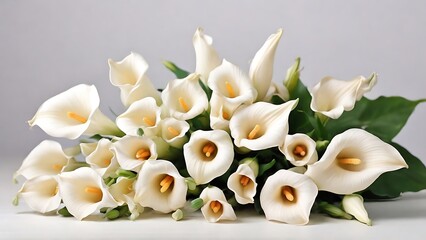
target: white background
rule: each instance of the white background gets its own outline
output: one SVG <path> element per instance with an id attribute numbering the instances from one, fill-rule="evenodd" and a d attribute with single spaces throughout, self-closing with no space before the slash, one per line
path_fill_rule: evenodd
<path id="1" fill-rule="evenodd" d="M 266 39 L 279 28 L 284 28 L 284 33 L 276 55 L 274 78 L 275 82 L 282 82 L 287 69 L 297 57 L 301 57 L 303 69 L 301 78 L 310 88 L 326 75 L 348 80 L 357 75 L 368 75 L 375 70 L 379 75 L 379 82 L 367 96 L 373 98 L 383 95 L 400 95 L 410 99 L 426 98 L 426 1 L 393 1 L 385 0 L 367 1 L 282 1 L 278 0 L 264 1 L 195 1 L 117 1 L 107 0 L 85 1 L 39 1 L 1 0 L 0 5 L 0 122 L 1 134 L 0 151 L 2 171 L 1 204 L 1 232 L 10 234 L 1 236 L 30 237 L 33 230 L 35 237 L 50 236 L 39 233 L 50 230 L 57 235 L 61 231 L 70 238 L 81 228 L 87 237 L 96 236 L 91 231 L 92 222 L 87 224 L 58 218 L 45 218 L 28 212 L 26 208 L 11 208 L 9 202 L 18 187 L 11 185 L 9 180 L 25 156 L 41 141 L 49 137 L 36 127 L 30 130 L 26 123 L 45 100 L 79 83 L 96 84 L 101 97 L 101 110 L 110 116 L 109 107 L 120 113 L 124 110 L 119 99 L 119 90 L 109 84 L 107 59 L 121 60 L 132 51 L 142 54 L 150 65 L 149 76 L 158 88 L 162 88 L 174 77 L 160 64 L 164 60 L 171 60 L 189 71 L 194 71 L 195 58 L 191 39 L 197 27 L 204 27 L 206 34 L 213 36 L 215 46 L 220 55 L 247 71 L 251 59 Z M 337 232 L 341 238 L 354 234 L 355 238 L 374 236 L 378 239 L 383 239 L 384 234 L 389 238 L 414 237 L 408 231 L 424 231 L 425 202 L 423 193 L 418 200 L 407 199 L 382 205 L 369 205 L 378 223 L 377 227 L 367 228 L 354 222 L 342 224 L 333 220 L 322 223 L 316 221 L 306 228 L 288 226 L 266 223 L 261 224 L 259 233 L 271 231 L 273 236 L 287 238 L 286 232 L 291 232 L 295 238 L 313 238 L 325 233 Z M 395 140 L 426 162 L 425 133 L 426 103 L 418 107 L 403 130 Z M 244 232 L 246 238 L 255 238 L 258 224 L 246 225 L 199 225 L 208 233 L 221 235 L 234 229 Z M 125 225 L 108 224 L 95 225 L 96 231 L 107 231 L 111 237 Z M 152 224 L 166 224 L 157 230 L 163 234 L 168 228 L 179 229 L 180 225 L 168 224 L 161 221 Z M 187 227 L 176 231 L 191 231 L 192 220 L 182 224 Z M 24 224 L 29 227 L 29 235 L 24 234 L 25 228 L 16 227 Z M 61 229 L 65 224 L 74 231 Z M 70 141 L 60 140 L 66 145 L 73 145 Z M 143 225 L 152 231 L 152 225 Z M 126 227 L 136 225 L 130 222 Z M 408 213 L 401 208 L 409 209 Z"/>

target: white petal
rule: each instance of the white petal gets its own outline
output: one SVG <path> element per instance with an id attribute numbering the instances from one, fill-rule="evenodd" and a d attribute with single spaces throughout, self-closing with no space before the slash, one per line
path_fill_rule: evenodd
<path id="1" fill-rule="evenodd" d="M 274 105 L 270 103 L 260 102 L 255 103 L 244 108 L 237 109 L 230 121 L 230 125 L 229 125 L 234 142 L 237 147 L 245 147 L 252 150 L 260 150 L 281 145 L 283 143 L 288 132 L 288 118 L 291 110 L 294 109 L 297 104 L 298 100 L 293 100 L 279 105 Z M 249 139 L 249 135 L 256 125 L 258 125 L 260 130 L 256 135 L 255 138 Z"/>
<path id="2" fill-rule="evenodd" d="M 264 186 L 261 191 L 260 196 L 260 200 L 261 206 L 265 213 L 265 215 L 268 220 L 273 220 L 298 225 L 303 225 L 308 223 L 311 209 L 318 193 L 318 189 L 312 180 L 307 176 L 286 170 L 279 170 L 267 179 Z M 282 194 L 282 187 L 287 186 L 294 188 L 295 202 L 284 201 Z"/>
<path id="3" fill-rule="evenodd" d="M 282 35 L 282 29 L 278 29 L 277 33 L 273 34 L 268 38 L 264 44 L 258 51 L 255 55 L 252 61 L 250 68 L 249 74 L 252 81 L 258 93 L 257 99 L 261 100 L 265 97 L 270 86 L 272 81 L 273 69 L 274 60 L 276 49 Z"/>
<path id="4" fill-rule="evenodd" d="M 363 203 L 364 202 L 363 197 L 357 194 L 350 194 L 352 195 L 347 195 L 343 198 L 342 202 L 342 206 L 345 212 L 349 213 L 353 216 L 359 221 L 368 225 L 371 226 L 372 222 L 368 215 Z"/>
<path id="5" fill-rule="evenodd" d="M 65 172 L 60 174 L 60 182 L 59 180 L 60 192 L 64 203 L 70 213 L 79 220 L 80 220 L 96 212 L 103 207 L 116 207 L 117 203 L 108 191 L 102 179 L 93 169 L 87 167 L 83 167 L 71 172 Z M 101 199 L 98 201 L 98 196 L 94 193 L 86 191 L 89 188 L 94 188 L 99 189 L 102 193 Z"/>
<path id="6" fill-rule="evenodd" d="M 185 121 L 178 120 L 174 118 L 165 118 L 161 123 L 161 135 L 162 137 L 167 143 L 176 148 L 182 148 L 183 144 L 184 144 L 188 141 L 188 137 L 186 135 L 190 128 L 189 124 Z"/>
<path id="7" fill-rule="evenodd" d="M 143 167 L 135 184 L 135 201 L 139 203 L 143 206 L 152 208 L 157 211 L 168 213 L 184 206 L 186 200 L 187 186 L 184 178 L 179 173 L 175 166 L 171 162 L 164 160 L 148 160 Z M 166 175 L 168 175 L 174 178 L 172 185 L 166 192 L 160 192 L 160 183 Z"/>
<path id="8" fill-rule="evenodd" d="M 212 222 L 217 222 L 223 220 L 236 220 L 236 216 L 234 211 L 231 205 L 227 201 L 222 191 L 218 188 L 214 186 L 210 186 L 205 188 L 199 196 L 203 199 L 204 205 L 201 209 L 203 215 L 207 221 Z M 218 201 L 221 205 L 221 210 L 216 213 L 214 213 L 210 206 L 212 201 Z"/>
<path id="9" fill-rule="evenodd" d="M 224 130 L 228 132 L 229 132 L 229 121 L 232 117 L 232 116 L 235 111 L 240 105 L 237 103 L 232 103 L 228 101 L 226 101 L 223 96 L 222 98 L 219 94 L 213 93 L 210 100 L 210 125 L 212 129 Z"/>
<path id="10" fill-rule="evenodd" d="M 118 127 L 124 132 L 128 135 L 138 136 L 138 129 L 141 128 L 144 130 L 144 135 L 153 136 L 157 134 L 158 130 L 158 124 L 161 119 L 161 108 L 157 106 L 155 99 L 151 97 L 147 97 L 140 100 L 133 102 L 125 112 L 117 117 L 116 122 Z"/>
<path id="11" fill-rule="evenodd" d="M 231 165 L 234 158 L 234 153 L 232 141 L 228 133 L 222 130 L 205 131 L 199 130 L 192 133 L 189 142 L 184 145 L 184 154 L 186 166 L 189 174 L 195 181 L 198 184 L 204 184 L 225 173 Z M 213 143 L 215 146 L 215 151 L 211 157 L 207 157 L 203 153 L 203 149 L 207 143 Z"/>
<path id="12" fill-rule="evenodd" d="M 119 177 L 115 183 L 109 187 L 109 190 L 111 194 L 118 203 L 119 205 L 123 205 L 124 203 L 128 203 L 129 198 L 132 198 L 129 196 L 134 196 L 134 192 L 133 187 L 135 181 L 134 177 L 133 179 L 129 179 L 124 177 Z"/>
<path id="13" fill-rule="evenodd" d="M 285 155 L 287 160 L 291 162 L 295 166 L 303 166 L 308 164 L 312 164 L 318 160 L 318 155 L 316 149 L 316 145 L 315 141 L 305 134 L 295 134 L 293 135 L 289 135 L 286 137 L 284 145 L 279 148 L 281 152 Z M 302 156 L 295 153 L 297 147 L 302 147 L 304 152 Z"/>
<path id="14" fill-rule="evenodd" d="M 103 177 L 107 177 L 118 169 L 118 163 L 112 151 L 110 150 L 112 146 L 112 142 L 107 139 L 104 138 L 100 140 L 99 141 L 95 150 L 90 154 L 86 157 L 86 161 L 97 173 Z"/>
<path id="15" fill-rule="evenodd" d="M 155 88 L 152 83 L 146 75 L 146 72 L 148 68 L 148 64 L 146 62 L 143 57 L 136 53 L 131 52 L 127 57 L 125 57 L 122 61 L 116 62 L 110 59 L 109 58 L 108 62 L 110 69 L 110 80 L 113 85 L 119 87 L 121 92 L 121 99 L 124 105 L 128 106 L 132 103 L 140 99 L 147 97 L 153 97 L 157 102 L 157 104 L 161 104 L 161 100 L 159 92 Z"/>
<path id="16" fill-rule="evenodd" d="M 191 74 L 183 79 L 176 79 L 169 82 L 163 92 L 161 96 L 165 106 L 167 107 L 171 116 L 177 119 L 182 120 L 186 120 L 191 119 L 199 115 L 205 111 L 208 107 L 208 102 L 207 95 L 201 87 L 198 81 L 199 80 L 199 76 L 195 74 Z"/>
<path id="17" fill-rule="evenodd" d="M 155 160 L 157 157 L 157 152 L 155 143 L 149 138 L 144 136 L 141 137 L 137 136 L 125 136 L 113 144 L 112 150 L 119 164 L 122 168 L 126 170 L 130 170 L 139 172 L 143 164 L 148 160 Z M 149 156 L 146 157 L 145 160 L 138 159 L 136 156 L 138 151 L 142 149 L 148 151 L 149 151 Z"/>
<path id="18" fill-rule="evenodd" d="M 33 118 L 28 122 L 31 127 L 37 125 L 44 131 L 51 136 L 56 137 L 62 137 L 71 139 L 75 139 L 79 137 L 83 134 L 90 135 L 97 133 L 98 134 L 112 135 L 120 132 L 113 122 L 109 119 L 98 109 L 100 100 L 96 87 L 92 85 L 88 85 L 80 84 L 69 89 L 49 99 L 42 104 Z"/>
<path id="19" fill-rule="evenodd" d="M 96 142 L 90 142 L 88 143 L 80 143 L 81 153 L 85 156 L 87 156 L 93 152 L 96 148 L 98 143 Z"/>
<path id="20" fill-rule="evenodd" d="M 39 212 L 44 213 L 52 211 L 57 210 L 60 205 L 61 201 L 61 197 L 59 194 L 57 176 L 39 176 L 28 180 L 27 180 L 19 191 L 19 196 L 34 210 Z"/>
<path id="21" fill-rule="evenodd" d="M 382 173 L 399 169 L 404 167 L 408 167 L 401 155 L 394 147 L 384 142 L 377 137 L 361 129 L 350 129 L 340 134 L 335 136 L 330 143 L 321 159 L 313 165 L 309 165 L 306 174 L 312 178 L 318 186 L 319 189 L 339 194 L 349 194 L 363 190 L 372 184 Z M 356 158 L 361 160 L 361 163 L 358 165 L 342 167 L 337 158 Z"/>
<path id="22" fill-rule="evenodd" d="M 18 171 L 16 172 L 15 177 L 21 175 L 28 179 L 44 175 L 54 175 L 59 174 L 68 163 L 70 158 L 71 157 L 66 156 L 62 149 L 61 145 L 58 142 L 50 140 L 44 140 L 30 152 L 30 154 L 26 157 Z"/>
<path id="23" fill-rule="evenodd" d="M 339 118 L 343 111 L 349 111 L 353 109 L 357 100 L 358 100 L 376 84 L 376 75 L 374 74 L 368 79 L 362 76 L 359 76 L 350 81 L 344 81 L 335 79 L 331 77 L 325 77 L 312 89 L 311 94 L 312 95 L 311 108 L 313 111 L 318 112 L 328 117 L 335 119 Z"/>
<path id="24" fill-rule="evenodd" d="M 256 177 L 253 171 L 248 164 L 240 164 L 236 171 L 237 172 L 232 173 L 228 179 L 227 184 L 228 188 L 235 193 L 235 197 L 238 203 L 243 204 L 254 203 L 254 198 L 256 191 L 257 184 L 255 179 Z M 244 186 L 239 182 L 242 176 L 248 177 L 250 180 L 248 184 Z"/>
<path id="25" fill-rule="evenodd" d="M 201 75 L 201 80 L 205 83 L 207 83 L 208 78 L 211 71 L 215 68 L 220 65 L 220 59 L 216 51 L 212 46 L 213 41 L 211 37 L 204 34 L 203 28 L 198 28 L 195 33 L 193 37 L 193 43 L 195 51 L 196 59 L 196 68 L 195 72 Z"/>
<path id="26" fill-rule="evenodd" d="M 247 103 L 247 104 L 251 103 L 256 99 L 257 93 L 250 80 L 247 75 L 236 66 L 229 62 L 225 60 L 223 60 L 222 64 L 218 67 L 213 70 L 210 74 L 208 85 L 214 93 L 221 97 L 227 102 L 233 106 L 237 107 L 242 104 Z"/>

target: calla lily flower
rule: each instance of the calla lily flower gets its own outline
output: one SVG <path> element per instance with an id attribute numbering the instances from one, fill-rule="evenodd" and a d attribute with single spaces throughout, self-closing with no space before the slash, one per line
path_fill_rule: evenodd
<path id="1" fill-rule="evenodd" d="M 254 203 L 254 197 L 256 193 L 256 188 L 257 186 L 255 173 L 249 164 L 240 164 L 237 169 L 236 172 L 232 173 L 228 179 L 227 184 L 228 188 L 235 193 L 235 197 L 237 202 L 241 204 L 245 204 Z"/>
<path id="2" fill-rule="evenodd" d="M 287 136 L 283 145 L 279 147 L 280 151 L 284 154 L 287 160 L 291 162 L 295 166 L 302 166 L 312 164 L 318 160 L 318 155 L 316 149 L 316 142 L 305 134 L 295 134 L 293 135 L 287 135 Z"/>
<path id="3" fill-rule="evenodd" d="M 118 127 L 124 132 L 128 135 L 138 136 L 138 129 L 142 128 L 145 134 L 143 135 L 152 136 L 156 135 L 159 129 L 158 125 L 161 119 L 161 108 L 157 106 L 155 99 L 151 97 L 147 97 L 140 100 L 133 102 L 125 112 L 117 117 L 116 122 Z"/>
<path id="4" fill-rule="evenodd" d="M 161 136 L 167 143 L 176 148 L 182 148 L 183 144 L 184 144 L 188 141 L 188 137 L 186 135 L 190 128 L 189 124 L 185 121 L 178 120 L 174 118 L 167 118 L 161 121 Z"/>
<path id="5" fill-rule="evenodd" d="M 98 211 L 104 207 L 117 207 L 117 203 L 109 192 L 103 180 L 93 169 L 86 167 L 82 167 L 70 172 L 64 172 L 59 175 L 60 179 L 59 184 L 60 193 L 63 199 L 63 203 L 71 214 L 79 220 L 80 220 Z"/>
<path id="6" fill-rule="evenodd" d="M 83 156 L 87 156 L 89 155 L 97 148 L 98 142 L 83 142 L 85 143 L 80 143 L 80 146 L 81 152 Z"/>
<path id="7" fill-rule="evenodd" d="M 126 170 L 130 170 L 134 171 L 139 172 L 143 164 L 148 160 L 156 160 L 157 156 L 156 144 L 149 138 L 144 136 L 140 137 L 132 136 L 125 136 L 113 144 L 112 150 L 121 168 Z"/>
<path id="8" fill-rule="evenodd" d="M 86 161 L 97 173 L 103 177 L 108 177 L 119 168 L 118 162 L 114 156 L 113 152 L 111 151 L 112 143 L 108 139 L 102 138 L 104 139 L 100 139 L 95 150 L 86 157 Z"/>
<path id="9" fill-rule="evenodd" d="M 135 193 L 134 188 L 135 178 L 131 178 L 131 179 L 123 177 L 118 177 L 116 183 L 110 186 L 109 190 L 111 194 L 118 203 L 120 205 L 128 204 L 127 205 L 129 210 L 131 214 L 129 218 L 134 221 L 144 210 L 144 209 L 139 203 L 135 202 L 134 197 Z"/>
<path id="10" fill-rule="evenodd" d="M 98 109 L 100 101 L 96 87 L 82 84 L 80 84 L 47 100 L 42 104 L 33 118 L 28 122 L 31 127 L 37 125 L 52 137 L 62 137 L 71 139 L 75 139 L 83 135 L 92 135 L 96 134 L 107 135 L 114 135 L 122 133 L 117 127 L 117 126 Z"/>
<path id="11" fill-rule="evenodd" d="M 264 44 L 258 51 L 255 55 L 250 66 L 249 75 L 258 93 L 257 100 L 262 100 L 266 95 L 270 86 L 272 81 L 274 60 L 276 49 L 281 38 L 282 34 L 282 29 L 278 29 L 277 33 L 273 34 L 268 38 Z"/>
<path id="12" fill-rule="evenodd" d="M 117 201 L 118 205 L 122 205 L 128 202 L 128 197 L 133 198 L 134 196 L 134 188 L 135 178 L 130 179 L 125 177 L 119 177 L 114 184 L 109 187 L 109 191 L 116 201 Z"/>
<path id="13" fill-rule="evenodd" d="M 287 170 L 279 170 L 267 179 L 264 186 L 261 191 L 260 196 L 260 204 L 265 213 L 266 218 L 269 220 L 273 220 L 296 225 L 304 225 L 308 223 L 310 212 L 318 192 L 317 186 L 315 184 L 308 176 Z"/>
<path id="14" fill-rule="evenodd" d="M 61 197 L 58 190 L 58 185 L 57 176 L 49 175 L 39 176 L 26 181 L 18 192 L 18 196 L 22 198 L 28 205 L 32 209 L 39 212 L 44 213 L 52 211 L 57 210 L 60 205 L 61 201 Z"/>
<path id="15" fill-rule="evenodd" d="M 239 106 L 240 105 L 233 104 L 226 101 L 224 97 L 222 97 L 217 94 L 213 93 L 211 98 L 210 101 L 210 125 L 212 129 L 223 130 L 229 132 L 229 122 L 232 117 L 232 116 L 235 111 Z"/>
<path id="16" fill-rule="evenodd" d="M 350 214 L 355 217 L 358 221 L 366 224 L 371 227 L 372 223 L 372 222 L 368 215 L 363 203 L 364 201 L 361 195 L 355 194 L 350 194 L 352 195 L 347 195 L 343 198 L 342 202 L 342 206 L 345 212 L 349 213 Z"/>
<path id="17" fill-rule="evenodd" d="M 166 87 L 162 93 L 162 97 L 165 107 L 169 110 L 170 116 L 180 120 L 186 120 L 191 119 L 201 114 L 208 109 L 208 99 L 206 94 L 199 84 L 199 76 L 195 74 L 189 74 L 186 78 L 182 79 L 176 79 L 169 82 Z"/>
<path id="18" fill-rule="evenodd" d="M 58 142 L 50 140 L 44 140 L 30 152 L 30 154 L 26 157 L 18 171 L 15 174 L 14 178 L 15 178 L 21 175 L 28 179 L 29 179 L 44 175 L 56 175 L 62 172 L 65 167 L 70 163 L 70 157 L 65 154 L 61 146 Z"/>
<path id="19" fill-rule="evenodd" d="M 168 213 L 184 206 L 186 201 L 187 187 L 185 180 L 179 173 L 175 166 L 171 162 L 164 160 L 147 160 L 141 171 L 135 184 L 135 201 L 144 207 L 149 207 L 159 212 Z"/>
<path id="20" fill-rule="evenodd" d="M 276 105 L 264 102 L 258 102 L 243 108 L 243 107 L 237 109 L 230 121 L 230 125 L 229 125 L 232 137 L 234 138 L 234 142 L 237 147 L 244 147 L 253 150 L 260 150 L 281 145 L 283 144 L 285 137 L 288 133 L 288 118 L 291 111 L 296 107 L 298 100 L 292 100 L 280 105 Z"/>
<path id="21" fill-rule="evenodd" d="M 360 100 L 365 93 L 371 90 L 371 88 L 376 84 L 377 76 L 374 72 L 371 77 L 367 79 L 363 76 L 359 76 L 349 81 L 338 80 L 331 77 L 325 77 L 311 90 L 312 99 L 310 107 L 314 111 L 333 119 L 336 119 L 340 117 L 344 111 L 349 111 L 354 108 L 356 101 Z"/>
<path id="22" fill-rule="evenodd" d="M 224 194 L 220 189 L 214 186 L 210 186 L 205 188 L 200 194 L 200 198 L 203 199 L 204 204 L 201 210 L 204 217 L 208 222 L 216 222 L 224 220 L 236 220 L 237 218 L 233 209 L 231 205 L 228 203 Z"/>
<path id="23" fill-rule="evenodd" d="M 189 142 L 184 145 L 184 156 L 187 170 L 190 176 L 195 180 L 196 184 L 204 184 L 223 174 L 228 170 L 232 163 L 234 158 L 234 153 L 232 141 L 228 133 L 222 130 L 217 130 L 207 131 L 197 130 L 191 134 Z"/>
<path id="24" fill-rule="evenodd" d="M 213 41 L 210 36 L 204 34 L 204 30 L 202 28 L 198 28 L 195 33 L 193 37 L 193 43 L 195 51 L 196 59 L 196 68 L 195 72 L 201 75 L 201 80 L 205 83 L 207 83 L 210 72 L 215 68 L 220 65 L 221 61 L 216 51 L 212 45 Z"/>
<path id="25" fill-rule="evenodd" d="M 277 96 L 281 98 L 282 100 L 287 101 L 290 99 L 289 91 L 288 90 L 285 86 L 281 84 L 277 84 L 276 82 L 271 82 L 271 84 L 264 98 L 263 97 L 263 101 L 267 102 L 271 102 L 272 98 L 275 96 Z"/>
<path id="26" fill-rule="evenodd" d="M 236 66 L 229 62 L 225 60 L 223 60 L 222 64 L 213 70 L 210 74 L 208 85 L 211 89 L 213 93 L 220 97 L 229 104 L 235 108 L 245 103 L 250 104 L 256 99 L 257 93 L 250 80 L 247 75 Z"/>
<path id="27" fill-rule="evenodd" d="M 148 70 L 148 65 L 142 56 L 136 53 L 132 52 L 122 60 L 118 62 L 116 62 L 111 59 L 108 60 L 110 70 L 109 74 L 111 83 L 115 86 L 120 88 L 121 98 L 122 103 L 127 107 L 134 102 L 143 98 L 148 97 L 153 97 L 160 106 L 161 102 L 160 94 L 149 79 L 146 74 L 147 68 Z"/>
<path id="28" fill-rule="evenodd" d="M 317 185 L 319 189 L 339 194 L 349 194 L 363 190 L 372 184 L 382 173 L 408 167 L 400 153 L 392 146 L 384 142 L 379 138 L 361 129 L 350 129 L 340 134 L 335 136 L 331 141 L 321 159 L 313 165 L 309 165 L 305 174 L 312 178 Z"/>

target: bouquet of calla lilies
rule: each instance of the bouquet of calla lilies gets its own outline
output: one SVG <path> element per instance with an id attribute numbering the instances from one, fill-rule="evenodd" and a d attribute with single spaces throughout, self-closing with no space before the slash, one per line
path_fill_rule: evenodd
<path id="1" fill-rule="evenodd" d="M 29 122 L 30 126 L 38 126 L 52 137 L 80 140 L 74 147 L 64 149 L 57 141 L 44 140 L 31 151 L 15 174 L 14 180 L 21 176 L 26 179 L 14 200 L 15 205 L 22 199 L 34 210 L 42 213 L 53 212 L 82 220 L 90 215 L 99 214 L 110 220 L 125 217 L 135 220 L 143 217 L 144 208 L 170 214 L 176 220 L 184 219 L 185 215 L 200 210 L 206 221 L 213 222 L 236 219 L 236 213 L 252 208 L 270 220 L 299 225 L 307 224 L 311 212 L 326 214 L 336 218 L 355 219 L 371 226 L 371 221 L 364 207 L 364 199 L 374 200 L 395 198 L 404 192 L 415 192 L 426 188 L 426 169 L 423 163 L 393 139 L 405 124 L 417 105 L 426 99 L 413 101 L 400 97 L 380 97 L 372 101 L 362 96 L 375 85 L 378 76 L 374 73 L 367 77 L 359 76 L 347 81 L 325 77 L 316 85 L 308 89 L 300 80 L 300 58 L 289 68 L 283 82 L 279 84 L 272 81 L 274 56 L 282 34 L 282 29 L 271 35 L 255 54 L 247 73 L 231 62 L 220 58 L 212 44 L 212 38 L 204 33 L 202 29 L 197 29 L 193 37 L 196 59 L 196 70 L 191 74 L 168 61 L 163 64 L 177 76 L 162 90 L 157 89 L 147 76 L 148 65 L 141 55 L 132 53 L 120 61 L 108 60 L 111 84 L 119 88 L 125 111 L 112 120 L 99 110 L 100 100 L 96 87 L 80 84 L 45 101 Z"/>

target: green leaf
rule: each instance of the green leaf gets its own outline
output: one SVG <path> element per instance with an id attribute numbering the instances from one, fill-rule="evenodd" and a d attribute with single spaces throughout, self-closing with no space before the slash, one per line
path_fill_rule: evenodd
<path id="1" fill-rule="evenodd" d="M 297 82 L 297 84 L 294 89 L 290 96 L 290 99 L 295 99 L 299 98 L 299 100 L 298 104 L 296 108 L 308 114 L 313 116 L 314 114 L 310 107 L 312 97 L 311 96 L 307 88 L 302 82 L 300 79 Z"/>
<path id="2" fill-rule="evenodd" d="M 275 165 L 276 161 L 277 160 L 273 159 L 268 163 L 264 164 L 260 164 L 259 167 L 259 175 L 257 176 L 262 176 L 264 173 Z"/>
<path id="3" fill-rule="evenodd" d="M 170 61 L 165 61 L 164 60 L 163 65 L 167 68 L 172 72 L 173 72 L 178 79 L 181 79 L 187 77 L 189 74 L 190 73 L 180 68 L 172 62 Z"/>
<path id="4" fill-rule="evenodd" d="M 334 136 L 350 128 L 361 128 L 377 136 L 386 142 L 390 142 L 399 132 L 405 124 L 417 105 L 422 102 L 426 102 L 426 99 L 411 101 L 401 97 L 386 97 L 382 96 L 374 100 L 370 100 L 364 97 L 357 103 L 352 111 L 344 112 L 341 117 L 335 120 L 330 119 L 326 127 L 330 137 Z"/>
<path id="5" fill-rule="evenodd" d="M 416 192 L 421 190 L 426 189 L 426 168 L 422 162 L 418 158 L 414 156 L 407 150 L 403 147 L 395 143 L 391 143 L 400 153 L 405 160 L 409 167 L 408 169 L 401 169 L 394 171 L 385 173 L 380 176 L 367 190 L 376 196 L 380 198 L 393 198 L 398 197 L 401 193 L 406 192 Z"/>
<path id="6" fill-rule="evenodd" d="M 206 93 L 208 100 L 210 100 L 212 95 L 212 90 L 205 84 L 200 80 L 199 79 L 199 83 L 205 93 Z"/>

